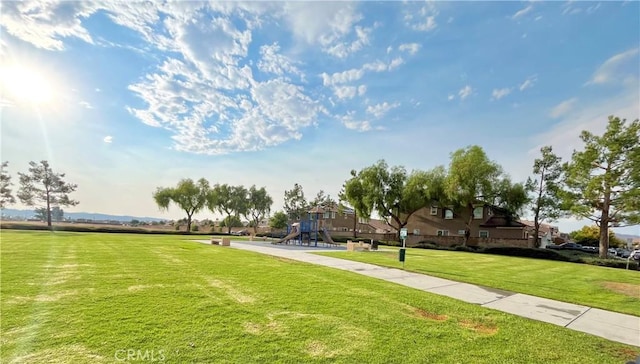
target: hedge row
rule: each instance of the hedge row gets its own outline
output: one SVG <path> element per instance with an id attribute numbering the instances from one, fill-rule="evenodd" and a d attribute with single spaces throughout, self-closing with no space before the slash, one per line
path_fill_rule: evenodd
<path id="1" fill-rule="evenodd" d="M 505 247 L 493 247 L 489 248 L 462 246 L 445 247 L 437 245 L 431 242 L 425 241 L 417 244 L 414 248 L 456 251 L 462 251 L 487 254 L 532 258 L 594 265 L 615 268 L 626 269 L 627 264 L 627 260 L 613 259 L 603 259 L 595 257 L 580 255 L 568 256 L 554 250 L 541 249 L 537 248 Z M 629 269 L 638 270 L 638 262 L 632 260 L 629 264 Z"/>
<path id="2" fill-rule="evenodd" d="M 176 235 L 211 235 L 211 232 L 194 232 L 188 233 L 184 231 L 162 230 L 155 230 L 131 227 L 94 226 L 59 225 L 52 225 L 52 231 L 80 232 L 99 233 L 115 233 L 138 234 Z M 45 225 L 40 225 L 2 222 L 0 225 L 0 229 L 28 230 L 43 231 L 47 231 L 50 229 Z M 229 235 L 225 233 L 214 233 L 217 235 Z"/>

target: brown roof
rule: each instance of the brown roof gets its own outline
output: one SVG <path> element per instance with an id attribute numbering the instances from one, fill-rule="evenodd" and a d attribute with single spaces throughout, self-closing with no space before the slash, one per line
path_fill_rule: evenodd
<path id="1" fill-rule="evenodd" d="M 308 213 L 324 213 L 325 211 L 321 206 L 317 206 L 308 211 Z"/>
<path id="2" fill-rule="evenodd" d="M 396 231 L 396 229 L 392 226 L 388 224 L 384 221 L 382 220 L 371 219 L 368 221 L 368 225 L 372 226 L 374 229 L 379 230 L 383 230 L 388 231 L 386 230 L 392 231 Z"/>
<path id="3" fill-rule="evenodd" d="M 504 216 L 497 215 L 493 215 L 482 224 L 479 226 L 484 227 L 526 227 L 526 225 L 518 221 L 508 218 Z"/>

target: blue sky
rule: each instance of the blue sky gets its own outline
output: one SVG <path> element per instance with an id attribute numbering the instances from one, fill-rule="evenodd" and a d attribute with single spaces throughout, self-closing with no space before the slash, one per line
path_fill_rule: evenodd
<path id="1" fill-rule="evenodd" d="M 209 182 L 265 186 L 275 200 L 274 209 L 282 208 L 283 192 L 299 182 L 309 198 L 321 189 L 335 197 L 351 169 L 360 169 L 382 158 L 410 169 L 428 169 L 448 162 L 451 151 L 473 144 L 478 144 L 516 180 L 525 180 L 541 145 L 552 145 L 564 159 L 581 146 L 578 137 L 581 130 L 603 131 L 610 113 L 632 120 L 640 116 L 639 87 L 640 2 L 375 2 L 137 2 L 27 1 L 2 3 L 0 43 L 2 143 L 2 160 L 9 160 L 11 173 L 26 170 L 29 160 L 46 160 L 80 186 L 74 195 L 82 204 L 67 210 L 180 218 L 182 211 L 159 212 L 150 195 L 157 186 L 172 186 L 181 178 L 207 178 Z M 569 231 L 580 227 L 582 222 L 561 220 L 560 228 Z M 638 226 L 624 229 L 626 233 L 640 234 Z"/>

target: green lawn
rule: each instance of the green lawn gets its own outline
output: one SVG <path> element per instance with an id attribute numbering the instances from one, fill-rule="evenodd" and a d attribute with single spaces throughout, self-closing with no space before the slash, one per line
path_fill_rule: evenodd
<path id="1" fill-rule="evenodd" d="M 439 277 L 522 293 L 640 316 L 640 272 L 628 270 L 600 267 L 591 265 L 534 259 L 452 251 L 419 249 L 408 249 L 404 269 Z M 349 252 L 321 253 L 324 255 L 396 268 L 403 267 L 398 260 L 398 250 L 389 251 L 389 247 L 381 247 L 382 250 L 375 252 Z"/>
<path id="2" fill-rule="evenodd" d="M 621 363 L 640 355 L 640 349 L 548 324 L 537 322 L 355 274 L 229 248 L 184 241 L 185 237 L 114 234 L 15 232 L 2 230 L 0 252 L 1 302 L 0 363 L 104 363 L 128 361 L 257 363 L 345 362 L 357 363 Z"/>

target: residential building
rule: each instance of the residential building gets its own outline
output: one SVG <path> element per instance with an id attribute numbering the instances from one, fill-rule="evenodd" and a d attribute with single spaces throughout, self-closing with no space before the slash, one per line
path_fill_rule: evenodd
<path id="1" fill-rule="evenodd" d="M 470 216 L 468 209 L 455 210 L 449 207 L 431 206 L 420 209 L 409 218 L 406 227 L 409 234 L 427 236 L 464 236 L 467 222 L 471 219 L 470 232 L 470 237 L 481 238 L 516 239 L 527 239 L 526 225 L 510 217 L 506 210 L 489 204 L 478 202 Z"/>
<path id="2" fill-rule="evenodd" d="M 339 208 L 336 206 L 325 206 L 323 207 L 316 207 L 310 210 L 308 217 L 310 219 L 314 219 L 318 218 L 318 224 L 320 228 L 325 228 L 331 233 L 353 233 L 354 229 L 358 233 L 377 234 L 393 233 L 397 230 L 382 220 L 366 218 L 357 216 L 353 209 L 346 207 Z"/>

